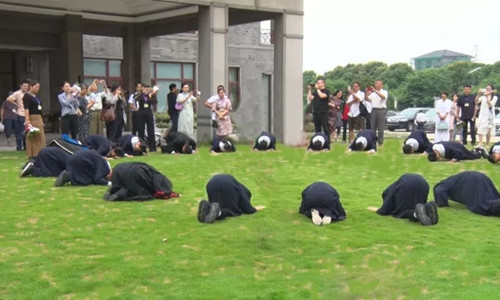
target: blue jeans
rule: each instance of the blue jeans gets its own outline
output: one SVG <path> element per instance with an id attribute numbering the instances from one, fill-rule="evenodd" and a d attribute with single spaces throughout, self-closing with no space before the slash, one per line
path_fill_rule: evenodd
<path id="1" fill-rule="evenodd" d="M 25 121 L 25 117 L 23 116 L 19 116 L 18 114 L 17 123 L 17 127 L 15 132 L 16 140 L 16 146 L 17 150 L 24 150 L 26 149 L 26 145 L 24 133 L 25 126 L 24 125 Z"/>
<path id="2" fill-rule="evenodd" d="M 4 127 L 5 136 L 8 140 L 10 138 L 12 133 L 16 134 L 17 124 L 17 119 L 4 119 L 2 122 L 5 128 Z"/>

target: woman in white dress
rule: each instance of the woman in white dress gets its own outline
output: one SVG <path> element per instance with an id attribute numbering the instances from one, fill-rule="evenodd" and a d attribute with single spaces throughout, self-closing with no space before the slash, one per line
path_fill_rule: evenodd
<path id="1" fill-rule="evenodd" d="M 480 110 L 478 118 L 477 131 L 479 138 L 479 146 L 482 146 L 483 136 L 486 135 L 486 144 L 488 147 L 490 140 L 491 136 L 495 135 L 494 117 L 495 118 L 494 112 L 494 108 L 497 101 L 497 97 L 495 94 L 494 88 L 492 85 L 488 85 L 485 90 L 479 89 L 477 98 L 476 99 L 476 105 L 479 106 L 480 104 Z"/>
<path id="2" fill-rule="evenodd" d="M 435 137 L 434 144 L 442 141 L 449 141 L 450 137 L 449 130 L 451 107 L 452 109 L 452 101 L 448 99 L 448 93 L 442 91 L 441 99 L 436 101 L 435 106 L 437 117 L 436 115 L 435 130 Z"/>
<path id="3" fill-rule="evenodd" d="M 193 103 L 197 101 L 197 91 L 190 91 L 190 86 L 186 83 L 182 83 L 182 92 L 178 94 L 176 102 L 176 109 L 181 108 L 177 106 L 182 106 L 182 109 L 180 111 L 178 121 L 178 132 L 181 132 L 187 135 L 194 140 L 194 116 Z"/>

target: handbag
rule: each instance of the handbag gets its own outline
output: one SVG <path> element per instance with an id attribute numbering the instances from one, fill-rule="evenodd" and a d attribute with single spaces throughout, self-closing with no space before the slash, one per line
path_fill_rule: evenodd
<path id="1" fill-rule="evenodd" d="M 216 120 L 212 120 L 212 124 L 211 127 L 215 129 L 219 128 L 218 127 L 218 122 Z"/>
<path id="2" fill-rule="evenodd" d="M 175 108 L 177 111 L 181 111 L 183 107 L 183 104 L 179 102 L 176 102 L 175 107 Z"/>
<path id="3" fill-rule="evenodd" d="M 448 128 L 448 122 L 444 121 L 440 121 L 437 126 L 437 130 L 440 131 L 444 130 L 448 130 L 449 126 Z"/>
<path id="4" fill-rule="evenodd" d="M 361 100 L 359 103 L 360 116 L 363 117 L 365 117 L 369 115 L 368 111 L 366 107 Z"/>
<path id="5" fill-rule="evenodd" d="M 113 106 L 104 106 L 101 110 L 101 112 L 100 117 L 101 121 L 108 122 L 114 121 L 116 118 L 115 111 Z"/>

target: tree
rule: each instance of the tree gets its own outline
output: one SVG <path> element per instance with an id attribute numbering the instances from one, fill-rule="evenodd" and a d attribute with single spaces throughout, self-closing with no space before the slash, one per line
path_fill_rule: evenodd
<path id="1" fill-rule="evenodd" d="M 425 106 L 430 107 L 434 106 L 434 97 L 439 97 L 442 91 L 448 91 L 452 84 L 449 76 L 440 68 L 438 69 L 426 69 L 416 73 L 409 78 L 407 86 L 407 98 L 402 101 L 401 105 L 408 107 L 409 106 Z"/>

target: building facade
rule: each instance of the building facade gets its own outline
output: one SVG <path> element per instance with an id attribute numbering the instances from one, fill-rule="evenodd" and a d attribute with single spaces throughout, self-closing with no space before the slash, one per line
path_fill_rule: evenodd
<path id="1" fill-rule="evenodd" d="M 416 71 L 422 70 L 430 68 L 439 68 L 452 63 L 456 61 L 472 61 L 472 56 L 465 54 L 452 51 L 448 50 L 438 50 L 413 58 L 414 63 L 414 67 Z"/>

